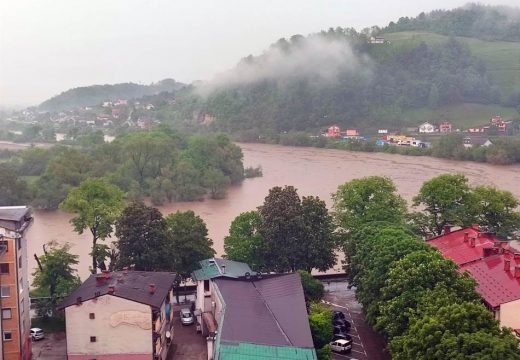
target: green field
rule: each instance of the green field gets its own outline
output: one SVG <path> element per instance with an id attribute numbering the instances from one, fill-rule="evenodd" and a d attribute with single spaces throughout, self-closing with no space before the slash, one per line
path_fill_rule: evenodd
<path id="1" fill-rule="evenodd" d="M 495 81 L 500 87 L 504 98 L 507 98 L 510 94 L 520 92 L 520 42 L 490 41 L 486 41 L 474 38 L 456 37 L 456 39 L 467 43 L 473 54 L 482 59 L 486 64 L 489 72 Z M 429 44 L 433 44 L 446 41 L 448 36 L 424 32 L 411 32 L 384 33 L 385 38 L 393 43 L 397 43 L 412 40 L 423 41 Z"/>
<path id="2" fill-rule="evenodd" d="M 488 105 L 465 103 L 454 105 L 446 106 L 433 110 L 426 108 L 409 110 L 404 113 L 404 122 L 410 126 L 417 126 L 424 122 L 429 122 L 437 124 L 444 120 L 448 120 L 456 127 L 463 129 L 470 127 L 488 124 L 491 117 L 495 115 L 501 115 L 505 120 L 509 120 L 520 117 L 518 113 L 514 108 L 509 108 L 494 104 Z"/>

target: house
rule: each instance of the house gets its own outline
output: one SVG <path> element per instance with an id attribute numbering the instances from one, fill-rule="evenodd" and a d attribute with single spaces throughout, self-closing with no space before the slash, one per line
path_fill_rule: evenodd
<path id="1" fill-rule="evenodd" d="M 501 116 L 495 116 L 490 119 L 490 124 L 495 126 L 496 127 L 498 132 L 500 132 L 505 133 L 507 129 L 507 124 L 503 119 Z"/>
<path id="2" fill-rule="evenodd" d="M 388 134 L 388 129 L 378 129 L 378 134 Z"/>
<path id="3" fill-rule="evenodd" d="M 202 334 L 208 339 L 208 360 L 259 359 L 317 359 L 310 330 L 301 280 L 299 273 L 281 274 L 264 274 L 252 272 L 248 264 L 214 258 L 200 262 L 201 268 L 193 273 L 192 277 L 197 283 L 196 315 L 201 327 Z"/>
<path id="4" fill-rule="evenodd" d="M 0 210 L 0 299 L 1 309 L 0 332 L 2 337 L 0 343 L 0 358 L 7 360 L 31 360 L 30 319 L 29 276 L 27 257 L 27 242 L 25 234 L 32 221 L 31 210 L 25 206 L 2 206 Z"/>
<path id="5" fill-rule="evenodd" d="M 451 123 L 447 121 L 443 121 L 439 126 L 439 132 L 442 133 L 451 133 L 452 131 L 452 125 Z"/>
<path id="6" fill-rule="evenodd" d="M 173 316 L 173 285 L 177 276 L 173 273 L 165 272 L 125 271 L 110 272 L 106 271 L 100 274 L 93 274 L 60 305 L 60 309 L 65 309 L 67 345 L 67 356 L 69 360 L 80 359 L 129 359 L 133 360 L 150 359 L 166 359 L 172 340 Z"/>
<path id="7" fill-rule="evenodd" d="M 327 130 L 326 136 L 329 137 L 334 137 L 332 138 L 338 137 L 341 135 L 341 131 L 339 127 L 337 126 L 330 126 Z"/>
<path id="8" fill-rule="evenodd" d="M 434 133 L 436 130 L 435 126 L 429 123 L 430 122 L 425 122 L 419 126 L 419 133 Z"/>
<path id="9" fill-rule="evenodd" d="M 453 260 L 459 267 L 460 273 L 467 272 L 477 283 L 476 289 L 488 309 L 493 312 L 495 318 L 502 327 L 509 327 L 520 333 L 520 253 L 506 242 L 502 242 L 491 233 L 484 232 L 477 225 L 455 231 L 447 231 L 443 234 L 427 241 L 429 244 L 435 247 L 442 253 L 444 257 Z"/>
<path id="10" fill-rule="evenodd" d="M 354 137 L 359 137 L 360 135 L 357 129 L 346 129 L 345 134 L 345 135 L 347 138 Z"/>
<path id="11" fill-rule="evenodd" d="M 465 137 L 463 140 L 463 144 L 465 148 L 470 148 L 474 146 L 482 146 L 487 147 L 493 144 L 489 138 L 483 137 Z"/>
<path id="12" fill-rule="evenodd" d="M 389 43 L 389 41 L 387 41 L 382 37 L 372 36 L 371 38 L 370 36 L 369 43 L 372 44 L 382 44 Z"/>

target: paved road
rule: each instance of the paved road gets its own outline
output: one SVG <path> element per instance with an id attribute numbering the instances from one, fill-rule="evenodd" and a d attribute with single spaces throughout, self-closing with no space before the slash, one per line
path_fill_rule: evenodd
<path id="1" fill-rule="evenodd" d="M 32 342 L 32 360 L 67 360 L 66 351 L 66 342 L 65 333 L 48 333 L 44 339 L 37 341 Z"/>
<path id="2" fill-rule="evenodd" d="M 207 349 L 206 338 L 199 333 L 196 332 L 195 324 L 189 325 L 182 325 L 180 321 L 179 310 L 180 312 L 181 307 L 190 307 L 188 306 L 176 306 L 173 307 L 174 315 L 174 320 L 173 340 L 174 348 L 172 352 L 172 356 L 168 359 L 183 360 L 207 360 Z"/>
<path id="3" fill-rule="evenodd" d="M 391 357 L 385 348 L 386 344 L 382 336 L 373 331 L 371 327 L 366 324 L 361 305 L 355 300 L 355 289 L 347 289 L 348 282 L 331 282 L 325 284 L 326 294 L 323 300 L 335 310 L 341 311 L 345 314 L 346 319 L 353 325 L 349 333 L 353 339 L 353 345 L 351 353 L 347 354 L 338 354 L 334 353 L 333 358 L 336 360 L 354 359 L 359 360 L 390 360 Z"/>

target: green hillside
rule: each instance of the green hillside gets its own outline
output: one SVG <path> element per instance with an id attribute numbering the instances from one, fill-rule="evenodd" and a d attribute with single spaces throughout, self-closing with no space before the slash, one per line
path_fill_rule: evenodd
<path id="1" fill-rule="evenodd" d="M 468 45 L 473 55 L 478 57 L 483 60 L 486 65 L 488 72 L 494 81 L 500 88 L 503 100 L 516 93 L 520 93 L 520 42 L 498 41 L 487 41 L 474 38 L 462 37 L 456 37 L 456 39 Z M 448 41 L 448 36 L 425 32 L 409 31 L 383 34 L 383 36 L 394 44 L 405 43 L 412 41 L 423 41 L 429 44 L 438 44 Z"/>

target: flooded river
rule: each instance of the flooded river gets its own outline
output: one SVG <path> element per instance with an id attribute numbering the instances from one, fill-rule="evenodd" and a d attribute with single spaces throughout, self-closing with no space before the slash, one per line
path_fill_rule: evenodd
<path id="1" fill-rule="evenodd" d="M 499 188 L 511 191 L 516 197 L 520 199 L 520 166 L 500 166 L 470 162 L 464 162 L 424 157 L 414 157 L 380 153 L 349 152 L 337 150 L 289 147 L 259 144 L 241 144 L 244 155 L 244 166 L 262 166 L 264 177 L 245 180 L 242 185 L 231 188 L 226 199 L 220 200 L 207 200 L 202 202 L 174 203 L 160 207 L 161 211 L 166 214 L 180 210 L 192 210 L 205 220 L 217 254 L 223 254 L 223 239 L 227 234 L 231 221 L 242 212 L 252 210 L 262 203 L 270 188 L 275 186 L 292 185 L 296 187 L 300 195 L 316 195 L 325 200 L 331 207 L 331 195 L 340 184 L 356 178 L 373 175 L 382 175 L 390 177 L 397 185 L 399 193 L 408 201 L 417 193 L 423 182 L 439 174 L 449 172 L 459 172 L 465 174 L 473 185 L 478 184 L 494 185 Z M 36 265 L 32 254 L 42 252 L 42 244 L 54 239 L 60 242 L 71 242 L 73 253 L 80 254 L 79 273 L 83 280 L 88 274 L 89 256 L 91 241 L 88 231 L 82 235 L 74 233 L 69 222 L 72 215 L 57 211 L 35 211 L 35 220 L 28 233 L 29 249 L 29 266 L 33 269 Z"/>

